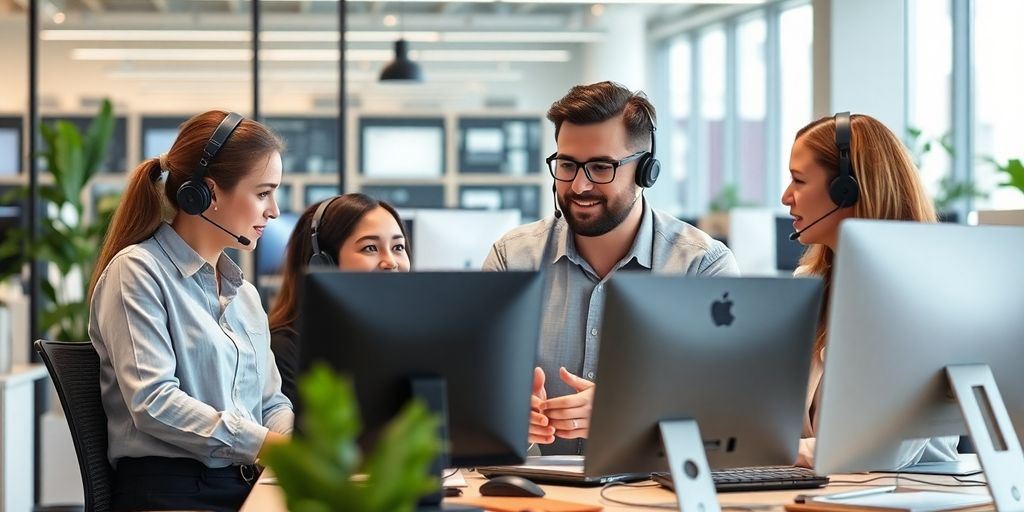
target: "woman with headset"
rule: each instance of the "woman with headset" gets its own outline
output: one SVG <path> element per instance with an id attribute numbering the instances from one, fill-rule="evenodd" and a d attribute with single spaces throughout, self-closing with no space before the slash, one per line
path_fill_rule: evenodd
<path id="1" fill-rule="evenodd" d="M 269 326 L 255 287 L 245 281 L 238 266 L 223 251 L 229 249 L 252 250 L 268 222 L 280 214 L 274 195 L 282 177 L 282 141 L 263 125 L 234 113 L 208 111 L 185 122 L 168 153 L 141 163 L 132 173 L 99 255 L 89 291 L 91 298 L 89 334 L 100 360 L 100 383 L 103 408 L 107 416 L 108 456 L 114 471 L 112 510 L 238 510 L 259 473 L 255 462 L 266 446 L 279 442 L 291 431 L 294 419 L 291 403 L 281 392 L 281 382 L 269 344 Z"/>
<path id="2" fill-rule="evenodd" d="M 899 138 L 878 120 L 866 115 L 854 115 L 844 112 L 814 121 L 797 132 L 790 159 L 791 182 L 780 199 L 794 219 L 792 238 L 807 246 L 795 274 L 819 276 L 825 281 L 825 294 L 812 362 L 803 435 L 797 465 L 813 467 L 816 410 L 818 406 L 818 389 L 822 377 L 827 327 L 826 313 L 841 220 L 852 218 L 936 222 L 936 215 L 910 156 Z M 957 460 L 957 436 L 905 441 L 896 457 L 896 469 L 922 462 Z"/>
<path id="3" fill-rule="evenodd" d="M 375 271 L 406 272 L 410 270 L 410 259 L 405 225 L 396 210 L 389 204 L 359 193 L 351 193 L 327 199 L 309 207 L 299 218 L 289 240 L 282 272 L 282 285 L 268 316 L 272 337 L 271 344 L 283 382 L 282 391 L 293 401 L 296 396 L 296 374 L 298 370 L 297 321 L 299 314 L 299 287 L 308 266 L 335 267 L 344 271 L 362 272 Z"/>

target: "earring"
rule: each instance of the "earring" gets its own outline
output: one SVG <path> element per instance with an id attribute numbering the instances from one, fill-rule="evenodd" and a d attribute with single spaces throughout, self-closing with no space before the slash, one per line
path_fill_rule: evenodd
<path id="1" fill-rule="evenodd" d="M 216 206 L 214 206 L 214 210 L 217 211 L 218 209 L 218 207 Z"/>

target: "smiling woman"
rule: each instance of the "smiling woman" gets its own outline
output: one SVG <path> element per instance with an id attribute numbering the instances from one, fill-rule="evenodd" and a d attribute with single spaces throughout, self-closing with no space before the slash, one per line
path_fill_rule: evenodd
<path id="1" fill-rule="evenodd" d="M 281 381 L 270 350 L 266 316 L 255 288 L 244 280 L 240 269 L 223 252 L 226 248 L 252 249 L 267 223 L 279 214 L 274 194 L 281 180 L 281 140 L 263 125 L 233 113 L 210 111 L 187 120 L 168 153 L 145 161 L 134 170 L 101 251 L 92 285 L 89 333 L 100 359 L 102 404 L 108 420 L 109 459 L 116 472 L 113 493 L 113 510 L 155 510 L 178 509 L 238 510 L 257 475 L 254 462 L 265 447 L 290 432 L 294 420 L 291 404 L 281 392 Z"/>

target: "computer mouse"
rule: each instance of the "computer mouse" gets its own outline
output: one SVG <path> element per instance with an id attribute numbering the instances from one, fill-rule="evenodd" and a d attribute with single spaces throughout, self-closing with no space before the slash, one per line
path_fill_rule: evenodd
<path id="1" fill-rule="evenodd" d="M 498 476 L 489 479 L 489 481 L 481 485 L 479 489 L 480 494 L 484 496 L 503 497 L 543 497 L 546 493 L 537 484 L 523 477 L 510 475 Z"/>

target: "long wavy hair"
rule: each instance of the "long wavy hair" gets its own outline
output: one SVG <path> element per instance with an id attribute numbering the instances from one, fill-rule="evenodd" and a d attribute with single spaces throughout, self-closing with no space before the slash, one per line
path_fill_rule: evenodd
<path id="1" fill-rule="evenodd" d="M 852 115 L 850 156 L 853 174 L 859 185 L 859 200 L 853 207 L 853 218 L 926 222 L 936 222 L 936 213 L 908 151 L 899 138 L 877 119 L 866 115 Z M 830 173 L 830 180 L 839 174 L 839 152 L 835 142 L 835 118 L 830 116 L 816 120 L 798 131 L 795 138 L 813 153 L 815 162 Z M 825 294 L 815 344 L 816 352 L 824 348 L 827 331 L 827 312 L 831 285 L 834 254 L 831 248 L 821 244 L 815 244 L 808 248 L 800 260 L 798 273 L 823 277 L 825 285 Z"/>

